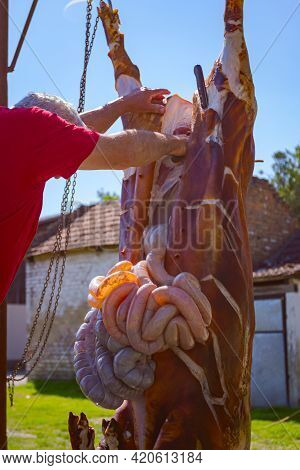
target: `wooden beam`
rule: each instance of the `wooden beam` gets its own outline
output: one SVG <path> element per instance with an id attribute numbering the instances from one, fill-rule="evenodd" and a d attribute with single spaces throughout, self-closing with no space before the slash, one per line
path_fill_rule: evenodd
<path id="1" fill-rule="evenodd" d="M 8 106 L 8 87 L 7 83 L 8 65 L 8 16 L 9 0 L 0 0 L 0 106 Z"/>
<path id="2" fill-rule="evenodd" d="M 5 300 L 0 307 L 0 449 L 3 450 L 7 449 L 7 429 L 6 394 L 7 359 L 7 305 Z M 8 86 L 7 82 L 8 64 L 8 16 L 9 0 L 0 0 L 0 106 L 8 106 Z"/>
<path id="3" fill-rule="evenodd" d="M 0 449 L 3 450 L 7 449 L 7 413 L 6 408 L 7 404 L 6 393 L 7 360 L 7 305 L 5 300 L 0 307 Z"/>

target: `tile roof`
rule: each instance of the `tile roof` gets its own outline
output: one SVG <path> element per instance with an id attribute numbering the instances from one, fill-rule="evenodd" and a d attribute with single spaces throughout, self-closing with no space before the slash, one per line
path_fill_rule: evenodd
<path id="1" fill-rule="evenodd" d="M 291 277 L 295 277 L 300 275 L 300 264 L 288 264 L 278 267 L 271 268 L 265 269 L 259 269 L 253 273 L 254 281 L 256 282 L 260 282 L 264 281 L 285 279 Z"/>
<path id="2" fill-rule="evenodd" d="M 119 242 L 119 227 L 120 205 L 119 201 L 109 201 L 90 206 L 82 206 L 74 212 L 72 216 L 71 231 L 68 250 L 87 248 L 95 248 L 107 246 L 116 246 Z M 37 233 L 27 253 L 28 257 L 51 253 L 55 242 L 55 236 L 59 221 L 59 217 L 54 217 L 49 219 L 45 219 L 40 222 Z M 64 246 L 66 235 L 66 228 L 63 228 L 62 237 L 62 246 Z"/>
<path id="3" fill-rule="evenodd" d="M 278 251 L 276 255 L 266 260 L 254 274 L 254 280 L 258 282 L 268 279 L 281 279 L 293 276 L 300 275 L 300 229 L 298 229 L 284 244 Z"/>

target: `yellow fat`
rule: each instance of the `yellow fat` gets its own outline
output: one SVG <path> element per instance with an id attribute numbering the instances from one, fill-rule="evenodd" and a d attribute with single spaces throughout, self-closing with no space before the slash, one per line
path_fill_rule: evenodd
<path id="1" fill-rule="evenodd" d="M 89 285 L 89 287 L 88 289 L 90 294 L 96 298 L 97 298 L 98 294 L 98 290 L 100 285 L 105 278 L 105 276 L 98 276 L 94 278 L 93 278 Z"/>
<path id="2" fill-rule="evenodd" d="M 87 299 L 88 303 L 91 307 L 99 309 L 100 308 L 100 304 L 99 300 L 94 297 L 93 295 L 89 294 Z"/>
<path id="3" fill-rule="evenodd" d="M 138 285 L 138 277 L 134 273 L 127 271 L 118 271 L 111 274 L 103 280 L 99 287 L 98 292 L 97 299 L 101 308 L 104 301 L 110 294 L 114 290 L 119 286 L 125 283 L 134 283 Z"/>
<path id="4" fill-rule="evenodd" d="M 112 268 L 108 271 L 107 276 L 108 276 L 116 272 L 123 271 L 131 271 L 131 270 L 133 266 L 131 262 L 126 260 L 125 261 L 121 261 L 119 262 Z"/>

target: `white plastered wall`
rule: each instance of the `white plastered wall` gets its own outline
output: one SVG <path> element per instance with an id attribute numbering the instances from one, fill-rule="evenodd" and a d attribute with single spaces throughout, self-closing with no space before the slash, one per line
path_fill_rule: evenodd
<path id="1" fill-rule="evenodd" d="M 294 407 L 299 406 L 300 400 L 300 292 L 286 293 L 286 308 L 287 330 L 287 352 L 288 366 L 289 388 L 290 405 Z"/>
<path id="2" fill-rule="evenodd" d="M 16 304 L 8 304 L 7 309 L 7 329 L 8 333 L 7 352 L 7 357 L 8 361 L 14 361 L 20 359 L 22 355 L 25 345 L 27 338 L 27 334 L 26 325 L 27 321 L 26 316 L 26 305 Z"/>

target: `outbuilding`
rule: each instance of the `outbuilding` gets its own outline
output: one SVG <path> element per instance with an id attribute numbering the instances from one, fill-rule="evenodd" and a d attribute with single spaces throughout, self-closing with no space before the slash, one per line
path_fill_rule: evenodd
<path id="1" fill-rule="evenodd" d="M 252 374 L 252 404 L 256 406 L 279 406 L 283 405 L 298 406 L 300 399 L 300 237 L 299 222 L 268 181 L 254 177 L 248 193 L 247 206 L 250 240 L 252 250 L 254 271 L 253 276 L 254 284 L 256 319 Z M 72 216 L 71 231 L 65 275 L 58 312 L 44 353 L 31 378 L 48 379 L 69 379 L 74 377 L 72 362 L 72 352 L 75 333 L 89 307 L 86 302 L 89 280 L 98 275 L 104 275 L 118 260 L 119 227 L 120 201 L 109 201 L 78 208 Z M 38 231 L 8 298 L 9 340 L 9 353 L 10 365 L 19 358 L 26 341 L 26 321 L 29 326 L 38 303 L 54 243 L 59 217 L 53 217 L 41 220 Z M 64 228 L 63 239 L 66 233 Z"/>

